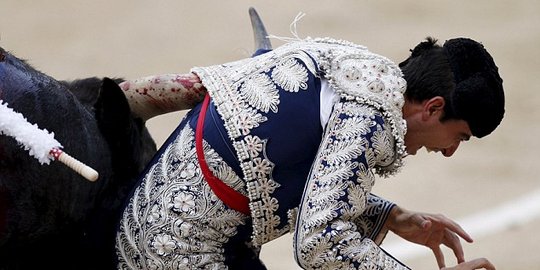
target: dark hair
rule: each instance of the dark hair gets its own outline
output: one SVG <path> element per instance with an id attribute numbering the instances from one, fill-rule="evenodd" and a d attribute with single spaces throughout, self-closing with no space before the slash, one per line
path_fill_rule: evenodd
<path id="1" fill-rule="evenodd" d="M 451 101 L 451 97 L 455 87 L 454 77 L 447 57 L 442 47 L 437 44 L 437 40 L 431 37 L 428 37 L 411 51 L 411 55 L 406 60 L 399 64 L 407 84 L 405 96 L 409 101 L 420 102 L 438 96 L 442 96 L 448 105 Z M 444 110 L 445 114 L 442 120 L 446 119 L 453 118 L 453 113 L 450 106 L 445 106 Z"/>
<path id="2" fill-rule="evenodd" d="M 489 134 L 500 124 L 504 115 L 504 93 L 501 79 L 498 73 L 498 69 L 493 60 L 482 44 L 467 38 L 457 38 L 446 41 L 442 47 L 438 45 L 436 39 L 429 37 L 411 50 L 411 56 L 401 63 L 399 65 L 403 72 L 407 85 L 405 96 L 408 100 L 418 102 L 438 96 L 443 97 L 445 101 L 444 116 L 441 120 L 453 119 L 464 120 L 468 123 L 473 135 L 480 138 Z"/>

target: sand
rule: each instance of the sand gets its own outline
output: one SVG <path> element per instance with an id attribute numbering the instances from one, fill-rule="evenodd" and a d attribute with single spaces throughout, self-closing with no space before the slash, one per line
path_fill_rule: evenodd
<path id="1" fill-rule="evenodd" d="M 379 1 L 310 1 L 306 0 L 288 1 L 188 1 L 176 0 L 144 1 L 140 0 L 92 1 L 70 0 L 43 1 L 3 0 L 0 6 L 0 46 L 25 59 L 42 71 L 58 79 L 71 79 L 90 76 L 102 76 L 132 78 L 163 73 L 187 72 L 192 67 L 223 63 L 248 56 L 254 48 L 247 10 L 250 5 L 256 7 L 263 18 L 270 33 L 279 36 L 292 37 L 289 25 L 300 11 L 307 14 L 297 25 L 297 34 L 301 37 L 330 36 L 366 45 L 373 51 L 398 62 L 406 58 L 409 49 L 429 35 L 441 40 L 461 36 L 471 37 L 484 43 L 498 64 L 507 92 L 507 113 L 499 129 L 485 139 L 474 139 L 462 145 L 455 156 L 448 159 L 436 154 L 421 153 L 406 159 L 406 166 L 399 176 L 388 179 L 378 179 L 374 191 L 381 196 L 388 198 L 409 209 L 440 213 L 459 220 L 477 216 L 540 189 L 538 155 L 540 110 L 537 105 L 539 101 L 540 31 L 540 1 L 429 1 L 425 0 Z M 540 225 L 538 213 L 527 208 L 528 219 L 518 218 L 508 224 L 510 211 L 494 220 L 475 221 L 486 233 L 476 230 L 475 244 L 465 244 L 466 258 L 487 257 L 500 269 L 540 269 L 540 235 L 536 230 Z M 290 234 L 263 246 L 262 256 L 269 269 L 298 269 L 294 262 Z M 181 118 L 182 113 L 171 113 L 151 120 L 148 125 L 158 144 L 162 143 Z M 400 258 L 413 269 L 436 269 L 436 262 L 429 252 Z M 393 247 L 398 239 L 389 234 L 386 241 Z M 446 254 L 448 265 L 455 263 L 450 252 Z M 494 230 L 498 223 L 506 225 Z M 524 207 L 536 207 L 534 202 Z M 522 205 L 512 206 L 520 211 Z M 274 40 L 274 46 L 282 42 Z"/>

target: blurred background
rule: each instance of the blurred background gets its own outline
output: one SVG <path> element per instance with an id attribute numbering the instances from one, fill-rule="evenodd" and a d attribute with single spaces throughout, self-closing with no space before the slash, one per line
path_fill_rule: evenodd
<path id="1" fill-rule="evenodd" d="M 482 42 L 495 59 L 505 84 L 507 105 L 505 119 L 493 134 L 482 140 L 474 139 L 462 145 L 457 153 L 450 159 L 422 151 L 416 156 L 405 158 L 406 166 L 397 177 L 377 180 L 374 192 L 406 208 L 420 211 L 442 213 L 461 222 L 476 240 L 474 244 L 464 244 L 467 258 L 487 257 L 500 269 L 540 269 L 540 235 L 537 230 L 540 226 L 539 136 L 540 30 L 540 1 L 531 0 L 499 1 L 488 0 L 466 1 L 403 0 L 399 1 L 338 0 L 330 1 L 299 0 L 293 1 L 207 1 L 162 0 L 158 1 L 126 0 L 104 1 L 61 0 L 49 1 L 3 0 L 0 4 L 0 46 L 24 59 L 40 70 L 58 79 L 72 79 L 91 76 L 122 77 L 128 79 L 163 73 L 186 73 L 191 67 L 217 64 L 249 56 L 254 47 L 248 13 L 249 6 L 256 7 L 271 35 L 291 37 L 290 25 L 299 11 L 307 14 L 296 24 L 299 37 L 334 37 L 365 45 L 372 51 L 399 62 L 407 57 L 411 48 L 428 36 L 437 37 L 442 43 L 446 39 L 463 36 Z M 427 249 L 401 243 L 395 236 L 389 234 L 383 246 L 413 269 L 437 269 L 436 261 Z M 269 269 L 298 269 L 293 258 L 290 234 L 264 245 L 262 257 Z M 180 121 L 183 112 L 161 115 L 147 124 L 159 146 Z M 447 264 L 452 266 L 456 262 L 451 253 L 446 253 Z M 278 40 L 273 40 L 274 47 L 283 43 Z"/>

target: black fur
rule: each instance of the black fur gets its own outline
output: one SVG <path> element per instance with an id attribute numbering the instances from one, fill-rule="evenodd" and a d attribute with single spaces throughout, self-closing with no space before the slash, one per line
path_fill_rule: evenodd
<path id="1" fill-rule="evenodd" d="M 156 151 L 156 146 L 142 120 L 132 117 L 127 101 L 117 84 L 120 80 L 89 78 L 70 82 L 58 81 L 36 70 L 26 63 L 0 48 L 0 98 L 16 111 L 21 113 L 31 122 L 54 133 L 57 140 L 63 145 L 66 152 L 96 169 L 100 174 L 98 181 L 94 183 L 88 181 L 58 162 L 53 162 L 49 165 L 41 165 L 18 145 L 13 138 L 0 135 L 0 269 L 114 269 L 114 239 L 117 223 L 124 201 L 137 180 L 138 175 Z"/>

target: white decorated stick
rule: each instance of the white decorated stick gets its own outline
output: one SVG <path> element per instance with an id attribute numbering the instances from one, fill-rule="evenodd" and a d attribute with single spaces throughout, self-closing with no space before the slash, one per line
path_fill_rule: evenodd
<path id="1" fill-rule="evenodd" d="M 27 151 L 42 164 L 49 164 L 51 160 L 58 160 L 90 181 L 96 181 L 99 175 L 95 170 L 72 157 L 61 150 L 62 146 L 54 137 L 54 133 L 50 133 L 45 129 L 41 129 L 35 124 L 30 124 L 23 115 L 8 107 L 6 103 L 0 99 L 0 135 L 6 135 L 12 137 Z"/>
<path id="2" fill-rule="evenodd" d="M 61 162 L 84 177 L 88 180 L 93 182 L 97 180 L 99 176 L 98 172 L 95 170 L 76 159 L 59 149 L 55 148 L 50 151 L 50 155 L 51 155 L 57 160 Z"/>

